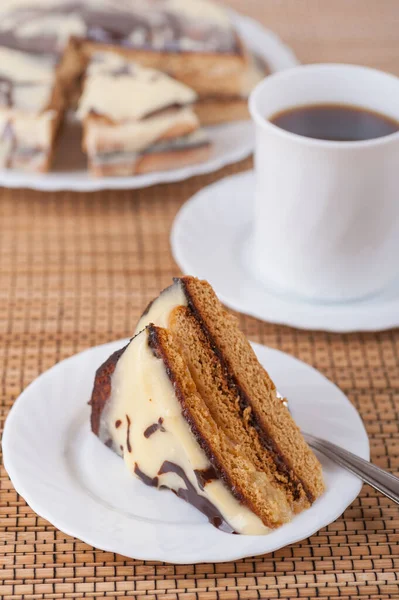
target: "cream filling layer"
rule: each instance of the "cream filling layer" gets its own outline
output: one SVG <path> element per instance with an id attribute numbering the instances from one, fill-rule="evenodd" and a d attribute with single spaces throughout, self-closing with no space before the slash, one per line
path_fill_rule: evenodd
<path id="1" fill-rule="evenodd" d="M 85 131 L 85 145 L 87 153 L 91 156 L 107 151 L 115 150 L 120 151 L 141 152 L 156 142 L 167 132 L 175 127 L 186 127 L 195 130 L 199 125 L 198 117 L 193 112 L 190 108 L 183 108 L 172 112 L 168 112 L 150 117 L 141 121 L 133 121 L 118 125 L 107 124 L 93 119 L 87 125 Z"/>
<path id="2" fill-rule="evenodd" d="M 152 485 L 164 486 L 176 491 L 187 486 L 175 472 L 158 473 L 165 460 L 173 463 L 182 469 L 198 495 L 208 499 L 217 509 L 232 528 L 239 533 L 256 535 L 270 532 L 255 514 L 236 500 L 231 493 L 220 480 L 213 480 L 201 490 L 194 470 L 207 470 L 211 465 L 204 452 L 200 447 L 182 414 L 180 405 L 176 397 L 173 386 L 166 373 L 163 361 L 155 357 L 148 345 L 148 331 L 144 330 L 134 338 L 119 359 L 112 378 L 112 390 L 111 397 L 103 413 L 100 428 L 100 438 L 111 436 L 114 448 L 122 454 L 126 465 L 131 473 L 139 476 L 137 469 L 152 481 Z M 156 430 L 146 437 L 145 433 L 153 426 Z"/>
<path id="3" fill-rule="evenodd" d="M 54 121 L 57 117 L 57 112 L 53 110 L 46 111 L 41 114 L 36 116 L 22 113 L 11 109 L 0 110 L 0 138 L 3 133 L 7 124 L 11 125 L 12 136 L 17 143 L 25 146 L 46 147 L 50 144 Z"/>
<path id="4" fill-rule="evenodd" d="M 109 152 L 101 152 L 94 156 L 90 157 L 93 164 L 104 165 L 116 165 L 126 163 L 134 163 L 142 157 L 161 154 L 171 154 L 184 151 L 195 150 L 209 144 L 209 139 L 202 130 L 197 130 L 192 133 L 184 136 L 163 140 L 150 146 L 140 153 L 121 150 L 117 150 Z"/>
<path id="5" fill-rule="evenodd" d="M 53 139 L 54 127 L 54 121 L 57 117 L 56 111 L 46 111 L 38 116 L 27 115 L 15 110 L 5 109 L 7 110 L 0 110 L 0 167 L 5 168 L 11 155 L 15 157 L 18 151 L 40 149 L 45 153 L 51 149 Z M 33 164 L 42 160 L 39 152 L 35 155 L 20 157 Z"/>

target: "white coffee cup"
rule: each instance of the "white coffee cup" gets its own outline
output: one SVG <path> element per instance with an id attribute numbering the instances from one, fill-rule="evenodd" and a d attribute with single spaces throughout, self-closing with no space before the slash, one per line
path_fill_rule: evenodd
<path id="1" fill-rule="evenodd" d="M 374 110 L 399 121 L 399 78 L 373 69 L 352 65 L 320 64 L 295 67 L 269 76 L 259 84 L 251 94 L 249 108 L 256 127 L 255 169 L 256 181 L 254 224 L 250 246 L 251 267 L 257 278 L 274 291 L 299 295 L 309 299 L 331 301 L 356 299 L 376 293 L 390 284 L 399 274 L 399 132 L 375 139 L 356 142 L 325 141 L 308 138 L 287 132 L 267 120 L 281 110 L 304 105 L 326 103 L 342 103 Z"/>

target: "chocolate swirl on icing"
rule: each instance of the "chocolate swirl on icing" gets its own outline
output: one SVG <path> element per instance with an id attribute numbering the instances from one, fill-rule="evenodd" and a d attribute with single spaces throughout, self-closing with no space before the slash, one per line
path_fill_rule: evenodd
<path id="1" fill-rule="evenodd" d="M 176 491 L 172 490 L 176 495 L 191 504 L 203 513 L 214 526 L 223 531 L 229 533 L 235 533 L 233 529 L 225 520 L 223 516 L 217 508 L 205 497 L 197 493 L 195 488 L 190 481 L 182 468 L 175 463 L 168 461 L 164 461 L 158 473 L 160 475 L 172 472 L 177 474 L 182 479 L 185 484 L 186 488 L 180 488 Z"/>
<path id="2" fill-rule="evenodd" d="M 12 107 L 13 101 L 13 86 L 11 81 L 8 77 L 0 76 L 0 106 Z"/>
<path id="3" fill-rule="evenodd" d="M 147 439 L 157 431 L 165 432 L 166 431 L 164 427 L 163 426 L 163 419 L 164 418 L 160 417 L 157 422 L 153 424 L 146 428 L 144 432 L 144 437 L 147 438 Z"/>
<path id="4" fill-rule="evenodd" d="M 126 415 L 127 424 L 127 428 L 126 443 L 128 452 L 131 453 L 132 451 L 132 449 L 130 439 L 130 431 L 131 421 L 128 415 Z"/>
<path id="5" fill-rule="evenodd" d="M 135 463 L 134 472 L 140 480 L 148 486 L 153 487 L 158 487 L 158 477 L 156 477 L 152 478 L 146 475 L 139 467 L 137 463 Z"/>
<path id="6" fill-rule="evenodd" d="M 54 5 L 46 7 L 41 6 L 37 3 L 30 5 L 28 1 L 25 6 L 20 6 L 14 9 L 2 11 L 0 10 L 1 21 L 0 22 L 0 45 L 30 53 L 53 55 L 58 56 L 63 50 L 63 44 L 60 44 L 60 36 L 55 27 L 52 33 L 40 33 L 40 23 L 46 18 L 50 17 L 59 18 L 60 25 L 66 16 L 75 14 L 83 17 L 83 3 L 79 2 L 72 2 L 58 3 Z M 38 33 L 24 34 L 24 29 L 28 25 L 31 27 L 37 25 Z"/>
<path id="7" fill-rule="evenodd" d="M 176 490 L 170 490 L 176 495 L 192 505 L 203 513 L 208 519 L 210 523 L 219 529 L 227 533 L 236 533 L 213 503 L 208 500 L 205 496 L 198 494 L 195 488 L 190 481 L 183 469 L 175 463 L 170 461 L 164 461 L 161 466 L 158 472 L 158 476 L 150 477 L 141 470 L 137 463 L 135 463 L 134 472 L 143 483 L 151 487 L 157 487 L 171 489 L 166 486 L 159 486 L 159 477 L 167 473 L 174 473 L 181 478 L 186 487 L 181 487 Z"/>
<path id="8" fill-rule="evenodd" d="M 45 54 L 59 55 L 68 40 L 63 29 L 66 19 L 72 19 L 76 27 L 71 27 L 71 36 L 81 37 L 100 43 L 134 48 L 151 49 L 174 52 L 188 51 L 205 52 L 238 53 L 239 49 L 235 33 L 227 17 L 218 22 L 208 18 L 204 9 L 199 16 L 183 9 L 177 4 L 160 0 L 150 3 L 115 1 L 113 3 L 87 0 L 86 2 L 59 2 L 53 5 L 42 7 L 38 3 L 30 5 L 28 0 L 26 4 L 0 12 L 0 45 L 24 51 Z M 51 19 L 53 26 L 40 31 L 40 23 L 45 19 Z"/>
<path id="9" fill-rule="evenodd" d="M 196 476 L 198 484 L 201 490 L 203 490 L 208 483 L 214 480 L 218 479 L 216 472 L 213 466 L 209 466 L 207 469 L 199 470 L 195 470 L 194 472 Z"/>

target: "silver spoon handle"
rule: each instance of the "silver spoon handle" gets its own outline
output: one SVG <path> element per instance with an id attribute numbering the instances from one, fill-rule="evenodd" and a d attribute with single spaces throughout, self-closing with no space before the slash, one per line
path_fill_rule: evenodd
<path id="1" fill-rule="evenodd" d="M 303 433 L 308 444 L 341 466 L 357 476 L 362 480 L 398 504 L 399 504 L 399 478 L 376 466 L 371 463 L 332 443 L 309 434 Z"/>

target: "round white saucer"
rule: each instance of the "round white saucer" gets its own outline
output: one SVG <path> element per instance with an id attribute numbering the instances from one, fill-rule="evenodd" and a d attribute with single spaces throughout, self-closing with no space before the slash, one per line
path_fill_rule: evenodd
<path id="1" fill-rule="evenodd" d="M 174 257 L 183 272 L 207 279 L 215 289 L 221 300 L 228 306 L 236 310 L 267 321 L 300 328 L 338 332 L 361 331 L 377 331 L 399 326 L 399 284 L 377 295 L 362 300 L 342 303 L 323 303 L 309 302 L 294 296 L 280 295 L 265 287 L 253 274 L 248 266 L 247 246 L 251 231 L 252 205 L 255 184 L 253 170 L 225 178 L 203 189 L 192 197 L 181 209 L 176 218 L 171 232 L 171 244 Z"/>
<path id="2" fill-rule="evenodd" d="M 125 340 L 95 347 L 62 361 L 36 379 L 17 399 L 6 421 L 3 438 L 4 464 L 16 490 L 36 512 L 61 530 L 99 548 L 134 558 L 179 563 L 222 562 L 266 553 L 308 537 L 337 518 L 356 497 L 362 486 L 359 479 L 320 456 L 327 490 L 309 509 L 298 515 L 288 524 L 265 536 L 229 535 L 213 527 L 201 513 L 166 490 L 160 491 L 147 486 L 129 474 L 122 460 L 100 442 L 90 429 L 88 401 L 90 397 L 96 369 L 112 353 L 126 344 Z M 342 392 L 315 369 L 284 353 L 255 344 L 255 350 L 281 392 L 289 399 L 290 410 L 301 428 L 343 446 L 366 460 L 369 456 L 368 438 L 358 413 Z"/>

